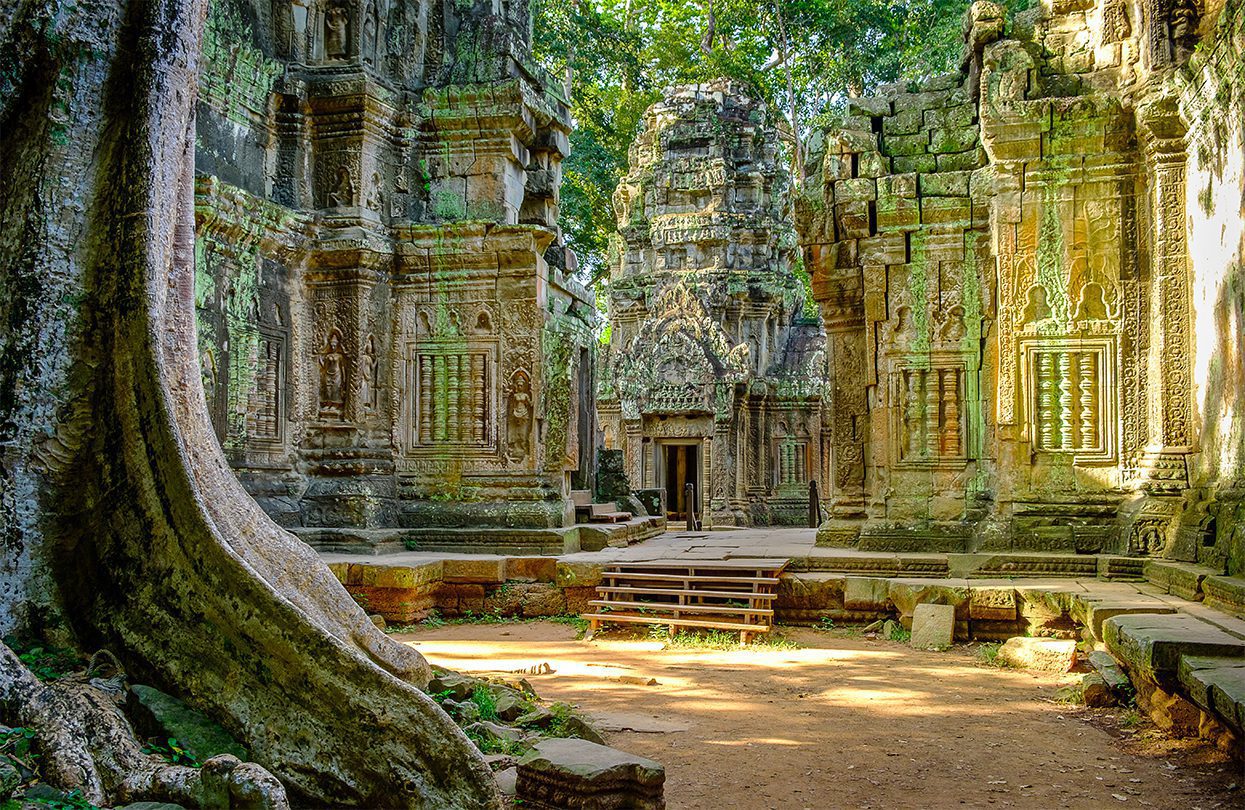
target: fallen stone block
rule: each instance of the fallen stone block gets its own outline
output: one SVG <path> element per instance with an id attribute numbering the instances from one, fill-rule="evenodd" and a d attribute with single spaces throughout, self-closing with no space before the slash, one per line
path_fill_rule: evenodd
<path id="1" fill-rule="evenodd" d="M 656 762 L 591 742 L 575 739 L 547 739 L 538 743 L 519 762 L 516 794 L 525 806 L 545 810 L 624 810 L 664 810 L 664 768 Z"/>
<path id="2" fill-rule="evenodd" d="M 1044 638 L 1014 637 L 1006 641 L 998 650 L 998 660 L 1013 668 L 1041 671 L 1062 674 L 1070 671 L 1075 661 L 1076 641 Z"/>
<path id="3" fill-rule="evenodd" d="M 1114 692 L 1102 676 L 1095 672 L 1084 674 L 1079 684 L 1081 703 L 1087 707 L 1096 708 L 1103 708 L 1116 705 L 1117 700 Z"/>
<path id="4" fill-rule="evenodd" d="M 917 604 L 913 612 L 911 646 L 915 649 L 945 649 L 951 647 L 955 630 L 955 608 L 949 605 Z"/>
<path id="5" fill-rule="evenodd" d="M 1110 653 L 1099 650 L 1089 653 L 1088 660 L 1095 672 L 1101 676 L 1110 688 L 1118 694 L 1122 695 L 1132 691 L 1132 684 L 1120 665 Z"/>

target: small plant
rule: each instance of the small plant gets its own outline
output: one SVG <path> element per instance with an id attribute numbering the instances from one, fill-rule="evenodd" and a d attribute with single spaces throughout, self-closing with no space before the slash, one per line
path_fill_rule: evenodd
<path id="1" fill-rule="evenodd" d="M 37 770 L 38 753 L 34 750 L 33 746 L 36 734 L 33 729 L 22 727 L 15 727 L 0 736 L 0 752 L 29 771 L 33 772 Z"/>
<path id="2" fill-rule="evenodd" d="M 434 609 L 429 612 L 430 613 L 417 624 L 430 628 L 438 628 L 447 625 L 447 620 L 441 614 L 439 610 Z"/>
<path id="3" fill-rule="evenodd" d="M 835 623 L 833 618 L 829 616 L 821 616 L 816 625 L 815 624 L 816 629 L 824 631 L 831 631 L 835 629 Z"/>
<path id="4" fill-rule="evenodd" d="M 497 711 L 496 698 L 492 691 L 482 684 L 476 686 L 473 691 L 470 700 L 475 704 L 479 711 L 481 720 L 488 721 L 495 721 L 497 718 Z"/>
<path id="5" fill-rule="evenodd" d="M 1135 729 L 1143 725 L 1144 719 L 1139 711 L 1134 708 L 1130 708 L 1121 713 L 1119 717 L 1118 723 L 1121 728 L 1130 729 Z"/>
<path id="6" fill-rule="evenodd" d="M 999 652 L 1002 645 L 998 642 L 988 642 L 980 645 L 977 651 L 977 655 L 979 662 L 987 666 L 998 667 L 1002 668 L 1007 666 L 1006 662 L 998 658 Z"/>
<path id="7" fill-rule="evenodd" d="M 902 626 L 896 623 L 894 627 L 892 627 L 889 640 L 902 643 L 909 643 L 911 639 L 911 632 Z"/>
<path id="8" fill-rule="evenodd" d="M 63 677 L 71 672 L 83 668 L 75 651 L 67 649 L 45 646 L 35 643 L 25 642 L 14 637 L 6 637 L 3 642 L 14 651 L 25 666 L 41 681 L 52 681 Z"/>
<path id="9" fill-rule="evenodd" d="M 158 755 L 170 764 L 181 765 L 196 768 L 202 766 L 197 758 L 189 751 L 175 738 L 170 737 L 163 741 L 157 738 L 150 740 L 143 748 L 144 753 Z"/>

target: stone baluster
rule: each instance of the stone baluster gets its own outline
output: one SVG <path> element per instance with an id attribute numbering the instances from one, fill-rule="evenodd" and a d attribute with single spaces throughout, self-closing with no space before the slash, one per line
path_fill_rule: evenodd
<path id="1" fill-rule="evenodd" d="M 433 367 L 432 358 L 422 354 L 419 358 L 419 378 L 420 401 L 419 428 L 419 442 L 426 445 L 432 443 L 433 429 Z"/>

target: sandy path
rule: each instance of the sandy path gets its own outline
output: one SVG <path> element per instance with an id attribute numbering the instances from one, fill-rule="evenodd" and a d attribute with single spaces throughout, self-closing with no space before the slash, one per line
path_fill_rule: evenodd
<path id="1" fill-rule="evenodd" d="M 667 802 L 671 810 L 694 809 L 970 807 L 1097 808 L 1137 806 L 1180 809 L 1245 806 L 1245 790 L 1228 790 L 1229 783 L 1244 783 L 1235 767 L 1204 746 L 1163 740 L 1156 732 L 1112 734 L 1119 712 L 1085 710 L 1049 702 L 1060 681 L 1055 677 L 979 666 L 973 650 L 961 648 L 946 653 L 916 652 L 900 644 L 799 629 L 787 631 L 803 648 L 715 651 L 672 648 L 634 636 L 605 634 L 590 642 L 576 641 L 573 628 L 547 623 L 448 626 L 399 637 L 416 645 L 433 663 L 467 672 L 512 672 L 548 662 L 554 673 L 527 677 L 544 699 L 574 702 L 606 728 L 626 729 L 607 732 L 610 745 L 655 759 L 667 767 Z M 618 676 L 656 678 L 656 686 L 617 681 Z"/>

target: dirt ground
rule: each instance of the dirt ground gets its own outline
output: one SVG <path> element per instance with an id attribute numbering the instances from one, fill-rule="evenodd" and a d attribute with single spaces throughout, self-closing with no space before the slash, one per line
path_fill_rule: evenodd
<path id="1" fill-rule="evenodd" d="M 486 625 L 453 625 L 396 637 L 415 645 L 433 664 L 475 674 L 553 671 L 547 674 L 523 674 L 544 700 L 573 702 L 598 723 L 612 746 L 657 760 L 665 766 L 667 807 L 679 810 L 961 807 L 1090 808 L 1130 807 L 1181 808 L 1245 807 L 1245 780 L 1239 767 L 1203 743 L 1170 740 L 1126 710 L 1092 710 L 1055 703 L 1056 676 L 984 666 L 973 644 L 946 652 L 917 652 L 900 643 L 862 638 L 849 632 L 791 628 L 781 631 L 800 648 L 764 647 L 725 651 L 668 647 L 641 634 L 615 631 L 581 642 L 571 626 L 536 622 Z"/>

